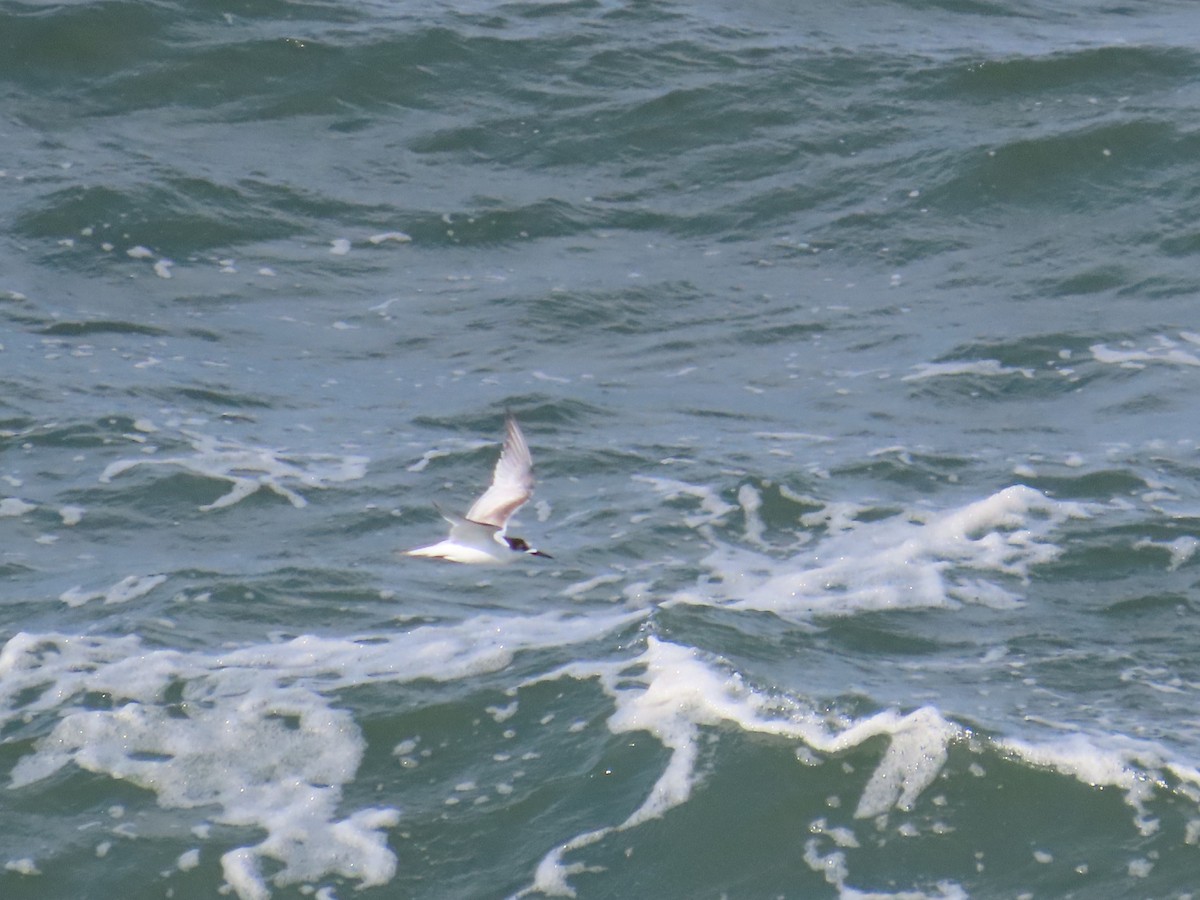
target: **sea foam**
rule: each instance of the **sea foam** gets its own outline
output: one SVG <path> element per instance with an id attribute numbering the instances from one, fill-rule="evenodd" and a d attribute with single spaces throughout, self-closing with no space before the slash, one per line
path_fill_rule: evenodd
<path id="1" fill-rule="evenodd" d="M 952 607 L 967 602 L 1007 608 L 1021 603 L 1011 584 L 1026 582 L 1032 567 L 1057 558 L 1061 548 L 1051 540 L 1051 533 L 1066 520 L 1089 515 L 1085 505 L 1054 500 L 1032 488 L 1017 484 L 978 501 L 945 510 L 918 509 L 877 521 L 856 521 L 833 503 L 833 520 L 842 526 L 786 561 L 743 547 L 717 542 L 704 562 L 711 572 L 696 589 L 678 593 L 675 602 L 723 605 L 731 608 L 770 611 L 785 617 L 852 614 L 870 610 Z M 748 519 L 747 542 L 761 543 L 762 527 Z"/>
<path id="2" fill-rule="evenodd" d="M 11 787 L 23 789 L 51 776 L 69 764 L 129 782 L 154 793 L 162 807 L 203 810 L 207 820 L 265 831 L 261 842 L 228 850 L 220 858 L 225 881 L 242 900 L 260 900 L 270 895 L 270 885 L 307 884 L 336 875 L 365 886 L 384 884 L 394 876 L 398 862 L 385 833 L 400 821 L 400 810 L 383 804 L 343 814 L 343 787 L 354 779 L 366 748 L 362 733 L 352 714 L 336 705 L 335 691 L 366 684 L 402 683 L 418 679 L 449 681 L 497 671 L 523 650 L 588 641 L 635 622 L 646 614 L 625 612 L 583 616 L 480 617 L 454 625 L 424 626 L 399 634 L 358 639 L 303 636 L 284 642 L 205 652 L 147 648 L 139 638 L 18 633 L 0 651 L 0 729 L 10 722 L 47 718 L 48 732 L 12 768 Z M 102 708 L 83 708 L 81 697 L 108 698 Z M 267 858 L 276 862 L 269 877 L 262 869 Z"/>

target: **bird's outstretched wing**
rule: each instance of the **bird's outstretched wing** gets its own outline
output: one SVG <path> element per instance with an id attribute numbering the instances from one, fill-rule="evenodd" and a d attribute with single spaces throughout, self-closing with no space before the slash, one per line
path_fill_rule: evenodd
<path id="1" fill-rule="evenodd" d="M 484 535 L 492 539 L 500 529 L 493 524 L 474 521 L 464 516 L 445 510 L 434 502 L 434 507 L 439 513 L 450 525 L 449 540 L 468 544 Z"/>
<path id="2" fill-rule="evenodd" d="M 532 495 L 534 482 L 531 455 L 525 439 L 515 419 L 509 414 L 506 419 L 506 435 L 500 457 L 495 467 L 491 486 L 473 503 L 465 517 L 472 522 L 490 525 L 502 530 L 509 519 Z"/>

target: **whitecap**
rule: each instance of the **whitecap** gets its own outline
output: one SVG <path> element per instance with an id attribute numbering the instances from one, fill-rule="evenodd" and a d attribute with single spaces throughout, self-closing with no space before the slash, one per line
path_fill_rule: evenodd
<path id="1" fill-rule="evenodd" d="M 1051 533 L 1067 519 L 1089 515 L 1085 505 L 1055 500 L 1030 487 L 1016 485 L 964 506 L 938 511 L 918 509 L 877 521 L 861 522 L 842 512 L 834 517 L 841 527 L 785 561 L 746 548 L 718 543 L 703 562 L 713 573 L 694 589 L 678 593 L 673 601 L 775 612 L 782 616 L 843 615 L 881 609 L 951 608 L 965 601 L 1006 608 L 1020 603 L 1020 596 L 995 578 L 1025 583 L 1032 567 L 1055 559 L 1062 549 L 1051 540 Z M 824 513 L 808 514 L 803 521 L 812 524 Z M 761 538 L 761 532 L 751 527 L 747 539 Z M 973 573 L 989 573 L 988 581 Z"/>
<path id="2" fill-rule="evenodd" d="M 820 753 L 840 753 L 881 735 L 889 738 L 889 746 L 863 789 L 854 814 L 856 818 L 874 818 L 894 809 L 907 810 L 942 771 L 950 742 L 966 736 L 966 730 L 946 720 L 930 706 L 905 714 L 889 709 L 855 720 L 832 718 L 789 698 L 765 694 L 744 683 L 739 676 L 707 663 L 696 649 L 649 637 L 645 651 L 631 662 L 574 663 L 530 683 L 558 678 L 597 679 L 617 707 L 606 723 L 613 734 L 647 732 L 671 752 L 661 774 L 640 805 L 621 822 L 579 834 L 548 851 L 536 867 L 531 884 L 516 894 L 520 897 L 539 892 L 553 896 L 575 896 L 570 877 L 590 869 L 584 862 L 565 863 L 565 857 L 616 833 L 632 829 L 687 802 L 695 785 L 702 727 L 729 724 L 748 732 L 797 739 Z"/>
<path id="3" fill-rule="evenodd" d="M 1200 356 L 1181 348 L 1178 342 L 1164 335 L 1158 335 L 1150 346 L 1141 349 L 1129 341 L 1123 342 L 1119 348 L 1114 348 L 1102 343 L 1093 344 L 1089 349 L 1097 362 L 1115 365 L 1125 368 L 1141 369 L 1150 364 L 1165 364 L 1191 367 L 1200 366 Z M 1189 343 L 1194 343 L 1192 333 L 1185 332 L 1180 335 Z"/>
<path id="4" fill-rule="evenodd" d="M 996 739 L 999 748 L 1033 766 L 1051 769 L 1093 787 L 1114 787 L 1122 792 L 1126 803 L 1134 812 L 1134 823 L 1143 836 L 1153 835 L 1161 827 L 1159 820 L 1150 814 L 1148 805 L 1158 789 L 1166 787 L 1166 775 L 1195 791 L 1200 785 L 1200 769 L 1176 760 L 1164 746 L 1152 741 L 1127 737 L 1119 734 L 1090 735 L 1077 732 L 1041 740 L 1010 737 Z"/>

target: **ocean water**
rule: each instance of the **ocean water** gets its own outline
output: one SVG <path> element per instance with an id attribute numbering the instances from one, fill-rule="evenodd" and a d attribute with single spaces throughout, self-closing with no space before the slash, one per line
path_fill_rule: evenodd
<path id="1" fill-rule="evenodd" d="M 1199 7 L 1189 2 L 906 0 L 846 3 L 396 2 L 0 2 L 0 895 L 4 898 L 869 898 L 873 900 L 1200 897 L 1200 441 L 1194 411 L 1200 380 Z M 434 503 L 463 511 L 488 482 L 508 409 L 524 424 L 540 481 L 513 531 L 554 555 L 501 568 L 456 567 L 397 554 L 442 534 Z"/>

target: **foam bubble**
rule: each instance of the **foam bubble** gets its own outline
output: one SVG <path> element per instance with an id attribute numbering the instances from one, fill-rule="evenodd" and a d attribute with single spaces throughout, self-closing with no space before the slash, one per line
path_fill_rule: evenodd
<path id="1" fill-rule="evenodd" d="M 496 723 L 503 723 L 515 715 L 519 708 L 519 704 L 516 700 L 504 707 L 490 706 L 486 707 L 485 710 L 493 719 Z"/>
<path id="2" fill-rule="evenodd" d="M 861 846 L 852 829 L 841 827 L 830 827 L 823 818 L 814 821 L 810 826 L 810 831 L 815 834 L 821 834 L 829 836 L 837 847 L 855 849 Z"/>
<path id="3" fill-rule="evenodd" d="M 1192 845 L 1200 845 L 1200 818 L 1192 818 L 1187 823 L 1185 830 L 1185 844 Z"/>
<path id="4" fill-rule="evenodd" d="M 1146 878 L 1150 875 L 1154 865 L 1150 860 L 1143 858 L 1138 858 L 1129 861 L 1127 868 L 1128 873 L 1131 877 L 1140 878 Z"/>
<path id="5" fill-rule="evenodd" d="M 29 503 L 19 498 L 11 497 L 0 500 L 0 518 L 9 517 L 18 517 L 26 514 L 37 508 L 36 504 Z"/>
<path id="6" fill-rule="evenodd" d="M 392 754 L 396 756 L 406 756 L 411 754 L 416 751 L 420 739 L 406 739 L 397 744 L 392 750 Z"/>
<path id="7" fill-rule="evenodd" d="M 813 871 L 822 875 L 827 883 L 842 888 L 845 884 L 849 874 L 844 852 L 834 851 L 823 856 L 819 854 L 819 843 L 814 839 L 805 842 L 805 851 L 802 858 Z"/>

